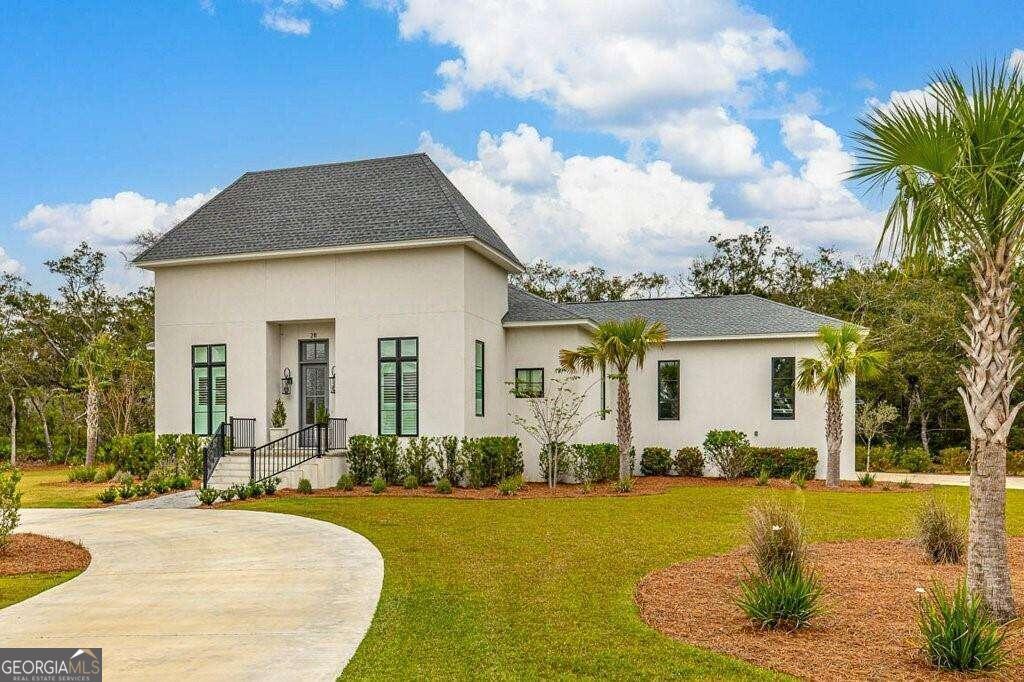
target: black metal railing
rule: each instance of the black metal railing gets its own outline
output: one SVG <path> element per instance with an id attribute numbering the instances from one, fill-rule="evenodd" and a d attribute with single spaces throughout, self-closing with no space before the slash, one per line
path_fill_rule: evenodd
<path id="1" fill-rule="evenodd" d="M 323 424 L 311 424 L 259 447 L 250 448 L 250 481 L 255 482 L 263 481 L 312 459 L 323 455 L 326 449 L 327 426 Z"/>
<path id="2" fill-rule="evenodd" d="M 347 448 L 347 419 L 341 418 L 329 418 L 327 426 L 327 450 L 337 450 Z"/>
<path id="3" fill-rule="evenodd" d="M 209 440 L 204 448 L 204 457 L 203 488 L 207 487 L 209 480 L 213 473 L 218 463 L 225 453 L 227 439 L 225 433 L 228 428 L 227 424 L 222 422 Z"/>
<path id="4" fill-rule="evenodd" d="M 249 449 L 255 447 L 256 422 L 256 418 L 244 418 L 230 417 L 230 432 L 232 449 Z"/>

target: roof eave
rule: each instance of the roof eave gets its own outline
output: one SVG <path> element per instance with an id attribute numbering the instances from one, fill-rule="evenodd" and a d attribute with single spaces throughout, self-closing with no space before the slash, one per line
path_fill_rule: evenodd
<path id="1" fill-rule="evenodd" d="M 570 326 L 580 326 L 591 329 L 596 329 L 598 325 L 596 322 L 588 318 L 576 318 L 578 319 L 554 320 L 546 320 L 526 321 L 522 320 L 516 321 L 507 321 L 503 322 L 503 327 L 508 328 L 526 328 L 547 327 Z"/>
<path id="2" fill-rule="evenodd" d="M 455 237 L 448 238 L 357 244 L 272 251 L 263 251 L 190 257 L 133 261 L 136 266 L 143 269 L 152 270 L 168 267 L 259 260 L 263 260 L 346 253 L 462 245 L 472 249 L 512 274 L 520 274 L 525 270 L 520 263 L 474 237 Z"/>

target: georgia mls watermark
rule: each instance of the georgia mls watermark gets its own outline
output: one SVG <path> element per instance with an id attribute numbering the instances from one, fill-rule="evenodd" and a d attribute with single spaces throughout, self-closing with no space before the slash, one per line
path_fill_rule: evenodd
<path id="1" fill-rule="evenodd" d="M 98 648 L 0 648 L 0 682 L 102 682 L 102 650 Z"/>

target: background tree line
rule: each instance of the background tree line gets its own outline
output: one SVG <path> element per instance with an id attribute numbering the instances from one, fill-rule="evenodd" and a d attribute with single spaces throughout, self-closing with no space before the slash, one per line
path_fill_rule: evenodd
<path id="1" fill-rule="evenodd" d="M 19 457 L 60 462 L 81 460 L 92 461 L 100 444 L 112 437 L 153 430 L 153 392 L 154 358 L 147 346 L 153 339 L 153 288 L 145 287 L 119 295 L 105 285 L 106 256 L 83 242 L 72 254 L 44 263 L 59 285 L 54 295 L 38 290 L 22 278 L 8 273 L 0 276 L 0 392 L 6 405 L 0 420 L 6 435 L 0 438 L 0 454 L 14 461 Z"/>

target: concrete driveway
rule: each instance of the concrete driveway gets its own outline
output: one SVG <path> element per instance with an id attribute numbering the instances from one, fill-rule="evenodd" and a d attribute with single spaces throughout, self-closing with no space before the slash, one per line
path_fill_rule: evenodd
<path id="1" fill-rule="evenodd" d="M 20 530 L 80 541 L 92 554 L 92 564 L 81 576 L 0 612 L 0 646 L 33 647 L 102 647 L 105 680 L 333 680 L 350 660 L 373 618 L 383 579 L 383 561 L 377 549 L 362 536 L 333 524 L 290 515 L 241 511 L 112 508 L 100 510 L 23 509 Z"/>

